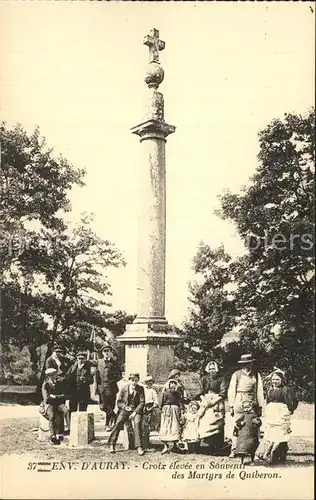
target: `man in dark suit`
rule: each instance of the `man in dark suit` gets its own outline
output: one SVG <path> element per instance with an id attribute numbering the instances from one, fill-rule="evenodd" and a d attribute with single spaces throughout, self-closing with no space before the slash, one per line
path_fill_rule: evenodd
<path id="1" fill-rule="evenodd" d="M 142 444 L 141 425 L 144 406 L 145 404 L 145 399 L 144 388 L 138 384 L 139 380 L 139 374 L 131 374 L 129 377 L 129 382 L 127 386 L 122 387 L 118 395 L 117 404 L 119 412 L 115 425 L 109 437 L 108 443 L 110 446 L 110 452 L 115 454 L 115 446 L 120 432 L 123 428 L 125 423 L 130 421 L 133 423 L 134 435 L 134 443 L 139 455 L 144 455 Z"/>
<path id="2" fill-rule="evenodd" d="M 58 345 L 53 347 L 53 351 L 51 356 L 47 358 L 45 368 L 48 369 L 53 368 L 57 370 L 57 380 L 62 383 L 67 379 L 67 373 L 69 369 L 73 362 L 70 358 L 66 357 L 65 353 L 65 349 Z"/>
<path id="3" fill-rule="evenodd" d="M 106 413 L 106 420 L 105 422 L 106 430 L 111 430 L 110 424 L 115 424 L 116 416 L 114 411 L 117 392 L 118 394 L 118 388 L 117 383 L 121 377 L 121 371 L 111 355 L 111 351 L 110 347 L 107 343 L 102 350 L 103 359 L 99 361 L 96 373 L 97 393 L 99 394 L 100 402 L 100 409 Z"/>
<path id="4" fill-rule="evenodd" d="M 66 356 L 65 350 L 62 346 L 55 345 L 51 356 L 47 358 L 45 365 L 46 370 L 51 369 L 57 370 L 56 379 L 62 390 L 63 394 L 65 394 L 67 400 L 69 396 L 69 389 L 68 378 L 69 380 L 68 372 L 70 368 L 73 363 L 73 360 Z M 70 417 L 69 412 L 65 416 L 65 420 L 67 428 L 65 433 L 69 433 L 70 425 Z"/>
<path id="5" fill-rule="evenodd" d="M 79 411 L 86 411 L 90 400 L 90 386 L 93 382 L 93 376 L 91 372 L 91 369 L 94 364 L 89 360 L 87 360 L 87 354 L 81 350 L 76 356 L 76 362 L 71 365 L 67 373 L 70 399 L 69 402 L 69 408 L 70 412 Z"/>

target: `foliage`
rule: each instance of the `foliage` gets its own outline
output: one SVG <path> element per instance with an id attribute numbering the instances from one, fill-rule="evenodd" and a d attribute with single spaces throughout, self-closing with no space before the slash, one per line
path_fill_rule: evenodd
<path id="1" fill-rule="evenodd" d="M 230 331 L 233 326 L 233 317 L 235 310 L 230 291 L 231 277 L 229 272 L 231 261 L 230 256 L 225 252 L 223 247 L 213 250 L 207 245 L 201 242 L 193 262 L 193 268 L 197 278 L 190 286 L 190 295 L 189 299 L 191 303 L 188 319 L 184 325 L 185 339 L 177 348 L 176 354 L 181 359 L 185 359 L 189 368 L 195 370 L 202 365 L 206 364 L 218 346 L 224 334 Z"/>
<path id="2" fill-rule="evenodd" d="M 106 335 L 105 331 L 107 327 L 117 335 L 124 329 L 124 323 L 131 320 L 123 311 L 111 312 L 111 288 L 105 272 L 110 267 L 117 267 L 124 264 L 123 257 L 112 243 L 97 236 L 91 229 L 92 217 L 84 214 L 76 225 L 67 224 L 64 215 L 71 209 L 67 194 L 74 185 L 82 186 L 84 171 L 75 169 L 63 157 L 55 158 L 52 150 L 47 148 L 45 139 L 40 136 L 38 128 L 30 137 L 19 125 L 10 130 L 2 123 L 1 132 L 2 160 L 0 178 L 1 199 L 0 204 L 0 224 L 1 240 L 0 253 L 1 265 L 0 269 L 2 336 L 2 346 L 28 347 L 34 374 L 38 371 L 40 346 L 48 345 L 46 357 L 50 352 L 53 342 L 58 341 L 71 348 L 92 348 L 92 333 L 96 334 L 100 342 Z"/>
<path id="3" fill-rule="evenodd" d="M 246 254 L 232 262 L 223 274 L 223 280 L 234 283 L 235 289 L 231 291 L 232 305 L 227 314 L 233 316 L 223 324 L 238 326 L 240 338 L 239 346 L 242 351 L 251 350 L 257 354 L 263 371 L 267 371 L 276 364 L 287 371 L 291 383 L 302 398 L 307 399 L 313 395 L 314 364 L 314 217 L 315 114 L 313 109 L 305 116 L 287 114 L 283 120 L 274 120 L 259 135 L 260 152 L 258 157 L 259 165 L 250 185 L 239 194 L 225 193 L 221 198 L 221 217 L 235 222 L 240 237 L 245 241 Z M 191 333 L 186 329 L 188 339 L 195 333 L 198 339 L 204 339 L 208 332 L 209 338 L 219 340 L 219 330 L 210 323 L 208 327 L 190 319 Z M 203 277 L 205 288 L 200 295 L 196 294 L 197 302 L 203 307 L 209 293 L 213 296 L 216 277 L 208 281 L 206 273 Z M 202 257 L 206 269 L 210 271 L 215 264 L 207 259 L 208 248 Z M 223 306 L 220 301 L 213 310 L 224 320 Z M 197 255 L 201 255 L 200 248 Z"/>
<path id="4" fill-rule="evenodd" d="M 0 268 L 2 343 L 12 342 L 20 347 L 30 345 L 34 355 L 36 346 L 48 340 L 48 324 L 41 310 L 40 298 L 32 292 L 35 271 L 31 260 L 25 258 L 30 245 L 30 241 L 36 233 L 32 227 L 37 226 L 47 231 L 65 228 L 61 215 L 70 209 L 68 191 L 74 185 L 83 185 L 82 179 L 84 172 L 73 167 L 62 157 L 54 158 L 52 149 L 47 148 L 45 139 L 41 137 L 38 128 L 29 136 L 19 124 L 11 130 L 3 122 L 0 127 L 1 137 L 0 204 Z"/>
<path id="5" fill-rule="evenodd" d="M 20 385 L 32 383 L 35 383 L 34 375 L 30 361 L 30 355 L 27 347 L 20 348 L 12 345 L 4 347 L 0 346 L 0 384 L 7 383 L 14 385 Z"/>
<path id="6" fill-rule="evenodd" d="M 60 213 L 70 211 L 68 195 L 69 190 L 75 185 L 83 186 L 84 171 L 76 169 L 61 156 L 57 158 L 53 156 L 53 150 L 47 147 L 45 138 L 41 137 L 38 127 L 29 137 L 20 124 L 10 129 L 3 122 L 0 127 L 1 153 L 0 188 L 0 209 L 1 217 L 0 221 L 1 241 L 1 265 L 2 269 L 12 261 L 11 247 L 15 244 L 23 246 L 23 241 L 27 236 L 27 231 L 24 223 L 38 221 L 46 228 L 56 228 L 64 226 Z"/>

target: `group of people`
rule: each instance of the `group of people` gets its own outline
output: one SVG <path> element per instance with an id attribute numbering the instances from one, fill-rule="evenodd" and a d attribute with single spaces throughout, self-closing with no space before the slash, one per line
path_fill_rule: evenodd
<path id="1" fill-rule="evenodd" d="M 87 352 L 79 351 L 75 357 L 66 356 L 65 348 L 57 345 L 53 349 L 52 355 L 47 358 L 45 366 L 45 380 L 42 387 L 43 400 L 40 406 L 40 413 L 49 420 L 50 437 L 53 444 L 60 444 L 64 435 L 69 434 L 71 422 L 71 413 L 77 411 L 86 411 L 91 398 L 90 387 L 94 382 L 94 373 L 100 402 L 100 408 L 106 413 L 106 429 L 110 429 L 116 420 L 116 416 L 114 411 L 118 389 L 117 383 L 121 378 L 121 372 L 117 364 L 112 358 L 110 345 L 106 344 L 102 350 L 102 359 L 95 361 L 87 360 Z M 65 405 L 68 400 L 70 405 Z"/>
<path id="2" fill-rule="evenodd" d="M 151 430 L 158 430 L 160 440 L 163 444 L 162 455 L 172 452 L 183 453 L 200 453 L 202 443 L 209 454 L 225 454 L 228 448 L 231 458 L 239 456 L 243 462 L 254 460 L 255 455 L 260 459 L 273 463 L 285 461 L 291 429 L 291 416 L 297 407 L 298 402 L 291 388 L 286 384 L 285 373 L 276 367 L 268 377 L 269 385 L 265 399 L 261 375 L 254 367 L 254 360 L 251 354 L 243 354 L 239 361 L 240 369 L 234 372 L 228 385 L 216 361 L 209 362 L 205 368 L 205 375 L 200 378 L 200 391 L 190 400 L 181 381 L 181 374 L 179 370 L 172 370 L 163 388 L 159 399 L 154 386 L 154 380 L 150 375 L 141 384 L 138 373 L 130 374 L 126 381 L 111 355 L 110 345 L 102 350 L 103 359 L 94 364 L 87 360 L 85 353 L 78 353 L 76 361 L 65 363 L 61 348 L 56 348 L 46 364 L 46 372 L 47 378 L 43 385 L 43 408 L 50 423 L 51 439 L 55 445 L 62 440 L 64 420 L 69 430 L 71 411 L 86 411 L 90 396 L 90 386 L 93 378 L 91 370 L 94 365 L 96 372 L 96 381 L 100 402 L 100 407 L 106 414 L 105 421 L 106 429 L 110 432 L 108 440 L 110 452 L 115 453 L 118 436 L 125 426 L 139 455 L 143 455 L 150 446 L 149 437 Z M 233 420 L 233 435 L 230 444 L 225 439 L 225 405 L 226 397 Z M 261 418 L 266 398 L 264 439 L 260 442 Z M 64 402 L 69 398 L 69 410 Z"/>

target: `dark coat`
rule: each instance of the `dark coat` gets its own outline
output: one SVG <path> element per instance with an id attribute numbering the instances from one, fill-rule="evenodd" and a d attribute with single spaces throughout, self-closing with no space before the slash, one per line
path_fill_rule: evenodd
<path id="1" fill-rule="evenodd" d="M 128 385 L 121 388 L 119 392 L 117 402 L 117 406 L 120 410 L 124 410 L 126 406 L 131 406 L 132 410 L 139 414 L 143 413 L 145 402 L 145 396 L 144 389 L 141 385 L 136 385 L 134 395 L 130 394 L 129 385 Z"/>
<path id="2" fill-rule="evenodd" d="M 261 420 L 257 416 L 256 412 L 252 411 L 254 412 L 241 414 L 239 418 L 235 421 L 234 435 L 237 435 L 236 450 L 236 455 L 249 455 L 253 456 L 259 444 L 259 429 L 261 425 Z"/>
<path id="3" fill-rule="evenodd" d="M 210 391 L 224 398 L 226 397 L 227 385 L 223 376 L 217 375 L 211 375 L 210 374 L 203 376 L 201 379 L 201 387 L 202 389 L 201 394 L 205 395 L 206 394 Z"/>
<path id="4" fill-rule="evenodd" d="M 63 391 L 63 387 L 61 383 L 57 381 L 55 384 L 50 384 L 52 383 L 47 380 L 43 382 L 42 388 L 42 392 L 43 400 L 45 404 L 49 404 L 55 406 L 66 403 L 65 402 L 65 396 L 62 391 Z M 58 397 L 51 397 L 52 395 L 55 396 L 60 396 Z"/>
<path id="5" fill-rule="evenodd" d="M 121 380 L 121 371 L 116 363 L 111 359 L 107 361 L 102 358 L 98 363 L 96 374 L 96 378 L 97 388 L 99 393 L 116 394 L 118 391 L 117 381 Z"/>
<path id="6" fill-rule="evenodd" d="M 75 391 L 81 391 L 87 392 L 88 398 L 90 394 L 90 386 L 93 382 L 93 376 L 91 372 L 91 367 L 94 365 L 87 359 L 79 370 L 78 362 L 77 361 L 71 365 L 67 373 L 67 380 L 70 394 Z"/>
<path id="7" fill-rule="evenodd" d="M 60 359 L 61 365 L 60 363 L 60 367 L 53 356 L 51 356 L 47 358 L 45 366 L 46 369 L 52 368 L 57 369 L 59 373 L 59 377 L 67 376 L 66 375 L 66 374 L 73 362 L 74 361 L 63 355 Z"/>

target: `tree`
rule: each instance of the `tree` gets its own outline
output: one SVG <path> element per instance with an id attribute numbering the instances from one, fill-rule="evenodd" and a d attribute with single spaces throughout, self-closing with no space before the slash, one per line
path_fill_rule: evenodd
<path id="1" fill-rule="evenodd" d="M 0 277 L 3 356 L 9 359 L 12 346 L 28 349 L 34 374 L 38 372 L 39 366 L 40 346 L 47 345 L 47 357 L 56 339 L 71 347 L 91 348 L 90 336 L 93 331 L 101 339 L 106 335 L 105 330 L 109 325 L 115 333 L 122 330 L 124 321 L 129 322 L 129 318 L 123 311 L 113 312 L 109 301 L 111 292 L 105 270 L 124 264 L 121 254 L 111 242 L 100 238 L 90 229 L 91 217 L 84 215 L 79 223 L 73 227 L 67 223 L 63 215 L 71 209 L 67 194 L 74 184 L 82 186 L 84 171 L 74 169 L 63 157 L 55 158 L 51 149 L 47 149 L 45 140 L 40 135 L 38 129 L 29 137 L 20 125 L 10 131 L 3 123 L 1 129 L 2 161 L 0 178 L 1 198 L 0 204 L 1 220 L 1 257 Z"/>
<path id="2" fill-rule="evenodd" d="M 191 300 L 195 306 L 184 329 L 184 344 L 190 348 L 181 353 L 196 367 L 209 356 L 215 355 L 227 363 L 235 362 L 242 351 L 250 350 L 259 358 L 261 371 L 268 372 L 275 364 L 286 371 L 300 398 L 307 399 L 313 398 L 314 374 L 314 230 L 315 113 L 313 109 L 304 116 L 287 114 L 283 120 L 273 120 L 259 135 L 260 152 L 258 168 L 249 185 L 239 194 L 227 192 L 221 196 L 221 210 L 217 212 L 222 218 L 235 222 L 240 237 L 245 241 L 245 254 L 233 261 L 222 249 L 214 250 L 204 245 L 198 249 L 194 262 L 194 270 L 201 278 L 201 283 L 191 286 Z M 222 337 L 232 329 L 238 330 L 239 340 L 226 348 L 216 348 Z M 225 265 L 218 265 L 223 260 Z"/>
<path id="3" fill-rule="evenodd" d="M 275 363 L 286 370 L 303 397 L 308 398 L 312 393 L 314 369 L 314 283 L 314 227 L 315 113 L 312 109 L 306 116 L 287 114 L 283 120 L 274 120 L 259 136 L 260 151 L 259 156 L 259 166 L 250 186 L 239 195 L 227 193 L 222 196 L 221 217 L 234 221 L 240 235 L 246 243 L 247 253 L 235 262 L 231 273 L 237 286 L 234 294 L 242 345 L 257 350 L 263 363 L 269 368 Z"/>
<path id="4" fill-rule="evenodd" d="M 191 306 L 188 319 L 184 325 L 185 336 L 183 341 L 177 349 L 176 353 L 179 359 L 185 359 L 190 369 L 196 369 L 207 362 L 219 347 L 222 337 L 232 329 L 235 308 L 230 289 L 232 284 L 230 272 L 231 258 L 224 250 L 222 246 L 214 250 L 202 242 L 199 247 L 193 262 L 193 269 L 197 276 L 197 280 L 190 284 L 190 298 Z"/>
<path id="5" fill-rule="evenodd" d="M 0 188 L 0 268 L 2 345 L 4 352 L 9 342 L 21 346 L 29 345 L 33 367 L 36 367 L 36 346 L 47 341 L 47 324 L 40 308 L 39 298 L 32 293 L 35 272 L 32 261 L 21 257 L 26 254 L 31 239 L 42 229 L 51 230 L 64 228 L 63 214 L 71 209 L 67 194 L 73 185 L 83 186 L 84 171 L 76 169 L 61 156 L 57 158 L 53 155 L 53 150 L 48 148 L 45 139 L 41 136 L 38 128 L 29 136 L 20 124 L 10 129 L 3 122 L 0 127 L 1 153 Z"/>

